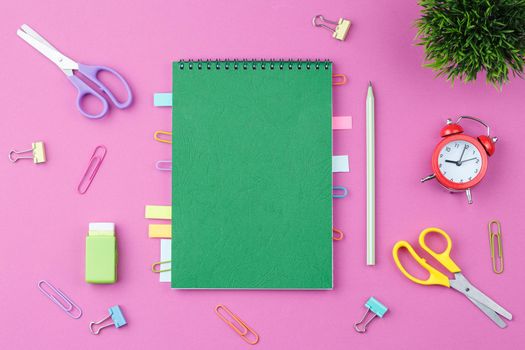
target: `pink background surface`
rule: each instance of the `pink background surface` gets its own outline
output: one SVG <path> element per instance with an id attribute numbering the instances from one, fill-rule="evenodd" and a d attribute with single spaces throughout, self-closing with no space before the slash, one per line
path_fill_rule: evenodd
<path id="1" fill-rule="evenodd" d="M 5 156 L 11 148 L 21 149 L 40 139 L 47 143 L 48 163 L 37 166 L 28 161 L 11 164 L 6 157 L 0 162 L 1 213 L 0 276 L 0 349 L 58 348 L 96 349 L 244 349 L 249 347 L 212 312 L 219 302 L 228 306 L 261 334 L 260 349 L 361 349 L 514 348 L 525 341 L 523 315 L 525 304 L 523 205 L 523 127 L 525 81 L 514 80 L 500 92 L 480 81 L 466 85 L 459 83 L 454 87 L 421 66 L 424 51 L 414 45 L 414 20 L 420 15 L 416 1 L 207 1 L 18 1 L 1 5 L 0 39 L 2 43 L 0 147 Z M 169 204 L 171 175 L 154 170 L 154 161 L 170 158 L 170 147 L 152 140 L 154 130 L 171 130 L 170 109 L 152 108 L 152 93 L 171 90 L 171 60 L 185 58 L 291 58 L 328 58 L 335 62 L 335 71 L 349 75 L 349 84 L 334 89 L 334 115 L 353 115 L 354 130 L 335 132 L 334 154 L 349 154 L 351 173 L 335 175 L 335 184 L 349 186 L 352 195 L 334 203 L 335 225 L 346 232 L 345 240 L 334 243 L 335 287 L 334 291 L 173 291 L 149 270 L 151 263 L 158 260 L 159 242 L 147 237 L 147 222 L 144 218 L 144 204 Z M 516 318 L 502 331 L 462 296 L 442 287 L 425 287 L 411 283 L 395 268 L 390 254 L 393 243 L 402 238 L 415 242 L 419 231 L 432 224 L 447 230 L 454 240 L 452 256 L 475 285 L 513 313 Z M 430 173 L 430 157 L 445 119 L 459 114 L 478 115 L 490 124 L 500 141 L 484 182 L 473 191 L 475 203 L 469 207 L 463 194 L 450 195 L 434 182 L 421 185 L 418 179 Z M 54 66 L 14 34 L 20 24 L 29 23 L 66 54 L 84 63 L 109 65 L 123 74 L 132 85 L 136 103 L 126 111 L 113 111 L 108 117 L 94 122 L 81 116 L 74 107 L 75 90 Z M 376 97 L 377 151 L 377 267 L 365 267 L 365 96 L 368 79 L 374 82 Z M 115 285 L 90 285 L 83 281 L 85 235 L 90 221 L 116 222 L 120 257 L 119 280 Z M 45 278 L 70 295 L 85 311 L 80 321 L 70 319 L 40 293 L 35 283 Z M 486 225 L 491 218 L 501 219 L 504 234 L 505 272 L 498 276 L 491 271 Z M 89 192 L 81 197 L 75 189 L 95 145 L 106 144 L 109 152 Z M 343 16 L 354 21 L 347 42 L 334 41 L 326 30 L 311 27 L 311 18 L 320 13 L 333 20 Z M 372 295 L 391 308 L 385 318 L 374 321 L 366 335 L 357 334 L 351 327 L 365 312 L 363 304 Z M 130 324 L 120 329 L 107 329 L 98 337 L 89 334 L 88 322 L 103 318 L 113 304 L 120 304 Z M 467 126 L 472 135 L 483 132 L 476 127 Z"/>

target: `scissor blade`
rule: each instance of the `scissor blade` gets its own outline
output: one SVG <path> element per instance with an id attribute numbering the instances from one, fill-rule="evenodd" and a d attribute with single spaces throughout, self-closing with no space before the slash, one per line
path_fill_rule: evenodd
<path id="1" fill-rule="evenodd" d="M 57 65 L 62 71 L 69 70 L 74 70 L 79 68 L 77 63 L 61 53 L 53 47 L 46 44 L 35 38 L 29 34 L 20 29 L 17 30 L 17 35 L 38 51 Z"/>
<path id="2" fill-rule="evenodd" d="M 52 45 L 44 38 L 40 35 L 33 29 L 28 25 L 27 24 L 23 24 L 20 28 L 22 31 L 36 39 L 50 47 L 56 50 L 53 45 Z"/>
<path id="3" fill-rule="evenodd" d="M 461 273 L 455 273 L 455 279 L 450 280 L 451 286 L 466 296 L 473 301 L 483 305 L 489 309 L 502 316 L 509 320 L 512 320 L 512 314 L 483 293 L 469 282 Z"/>
<path id="4" fill-rule="evenodd" d="M 470 285 L 469 297 L 484 305 L 495 312 L 509 320 L 512 320 L 512 314 L 507 310 L 498 304 L 493 300 L 480 291 L 474 286 Z"/>
<path id="5" fill-rule="evenodd" d="M 484 313 L 495 323 L 501 328 L 505 328 L 508 326 L 507 325 L 501 318 L 497 313 L 488 307 L 471 298 L 467 298 L 474 304 Z"/>

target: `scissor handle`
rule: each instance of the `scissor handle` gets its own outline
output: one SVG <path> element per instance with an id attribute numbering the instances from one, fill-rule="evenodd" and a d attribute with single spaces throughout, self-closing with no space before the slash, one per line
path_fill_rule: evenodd
<path id="1" fill-rule="evenodd" d="M 79 64 L 78 71 L 91 81 L 97 85 L 109 98 L 115 106 L 119 109 L 124 109 L 130 106 L 132 102 L 132 95 L 130 87 L 125 79 L 118 72 L 111 68 L 104 66 L 91 65 Z M 125 89 L 127 94 L 127 99 L 121 102 L 117 99 L 111 91 L 102 81 L 98 79 L 98 73 L 103 71 L 108 72 L 117 78 L 121 82 Z"/>
<path id="2" fill-rule="evenodd" d="M 433 257 L 438 261 L 450 272 L 455 273 L 462 271 L 457 265 L 450 257 L 450 253 L 452 246 L 452 242 L 450 236 L 446 232 L 441 229 L 434 227 L 430 227 L 425 229 L 420 233 L 419 238 L 419 243 L 422 248 Z M 428 246 L 425 241 L 426 237 L 429 233 L 436 233 L 440 235 L 446 239 L 447 245 L 444 251 L 440 253 L 436 252 L 429 247 Z"/>
<path id="3" fill-rule="evenodd" d="M 416 253 L 411 244 L 406 241 L 399 241 L 394 245 L 392 253 L 394 260 L 396 264 L 399 269 L 407 278 L 415 283 L 426 285 L 441 285 L 446 287 L 450 287 L 449 278 L 445 275 L 427 263 L 425 259 L 421 257 Z M 408 250 L 410 254 L 416 261 L 420 265 L 429 272 L 429 277 L 425 280 L 420 279 L 415 277 L 407 271 L 400 261 L 399 256 L 399 250 L 404 248 Z"/>
<path id="4" fill-rule="evenodd" d="M 76 102 L 79 112 L 87 118 L 96 119 L 103 117 L 108 111 L 109 107 L 108 103 L 105 98 L 78 77 L 74 75 L 67 76 L 68 78 L 77 89 L 78 93 Z M 102 106 L 102 110 L 97 114 L 91 114 L 85 110 L 82 106 L 82 102 L 84 98 L 89 95 L 92 96 L 101 102 Z"/>

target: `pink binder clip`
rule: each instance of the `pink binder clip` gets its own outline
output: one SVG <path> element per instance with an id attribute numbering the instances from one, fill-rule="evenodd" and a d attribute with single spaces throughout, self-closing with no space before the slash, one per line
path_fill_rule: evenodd
<path id="1" fill-rule="evenodd" d="M 95 149 L 88 164 L 88 166 L 77 188 L 78 193 L 82 194 L 86 193 L 99 169 L 105 157 L 107 152 L 107 148 L 102 145 L 98 145 Z"/>

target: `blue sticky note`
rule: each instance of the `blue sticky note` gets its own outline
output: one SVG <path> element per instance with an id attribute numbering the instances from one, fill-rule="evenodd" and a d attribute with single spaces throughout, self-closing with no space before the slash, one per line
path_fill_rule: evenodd
<path id="1" fill-rule="evenodd" d="M 159 107 L 171 107 L 172 105 L 172 93 L 155 93 L 154 96 L 154 106 Z"/>

